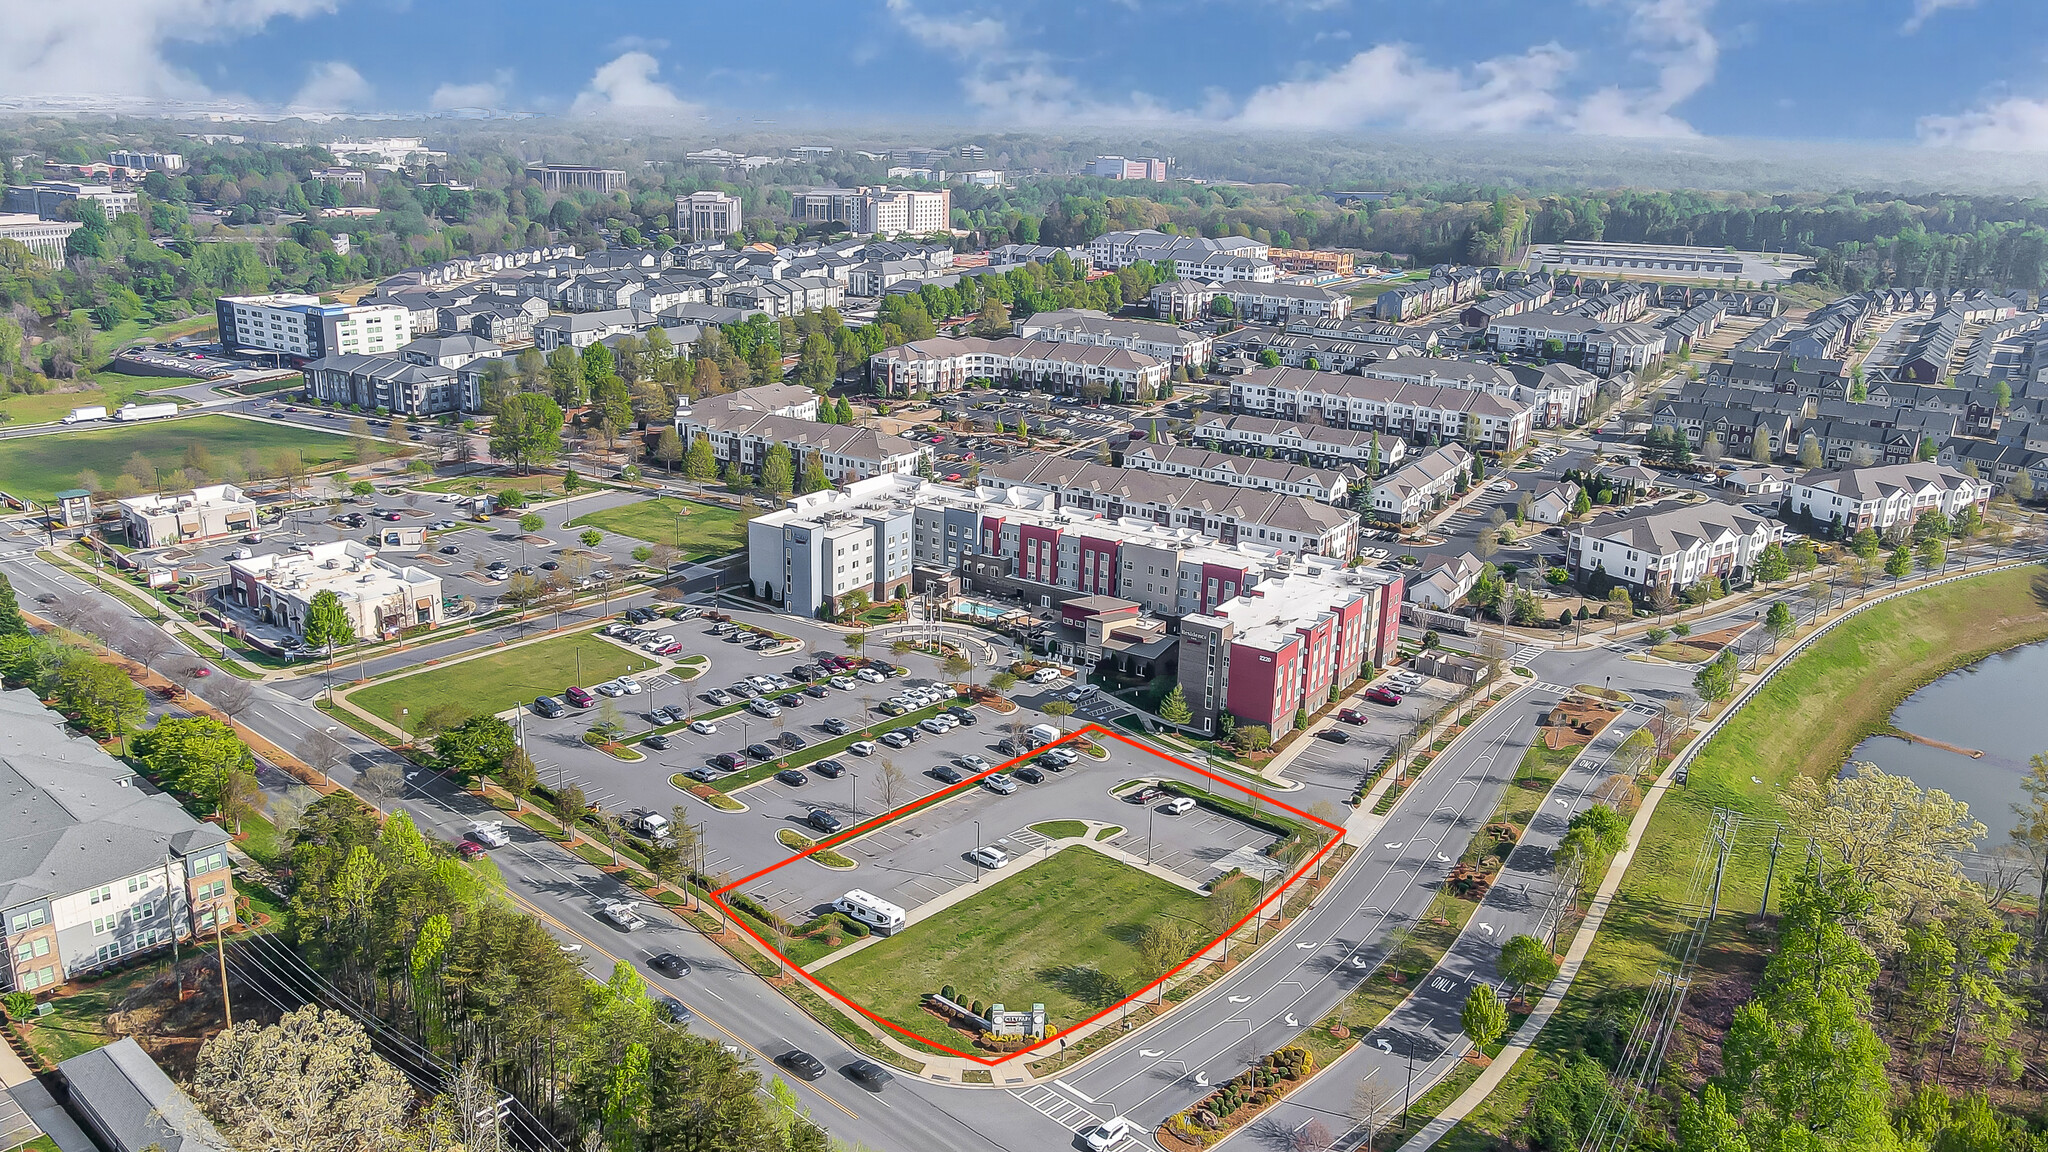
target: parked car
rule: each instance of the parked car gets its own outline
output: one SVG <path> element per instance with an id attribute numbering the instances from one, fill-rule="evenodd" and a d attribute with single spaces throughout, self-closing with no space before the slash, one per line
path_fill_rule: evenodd
<path id="1" fill-rule="evenodd" d="M 543 696 L 538 698 L 533 702 L 532 709 L 536 714 L 546 718 L 558 718 L 565 714 L 567 709 L 561 700 L 551 696 Z"/>
<path id="2" fill-rule="evenodd" d="M 594 695 L 586 689 L 579 686 L 571 686 L 564 690 L 564 698 L 573 706 L 577 708 L 588 708 L 594 706 L 596 700 Z"/>
<path id="3" fill-rule="evenodd" d="M 775 742 L 785 749 L 793 751 L 800 750 L 808 746 L 808 742 L 799 734 L 795 732 L 784 732 L 777 737 Z"/>
<path id="4" fill-rule="evenodd" d="M 809 766 L 810 770 L 815 772 L 819 775 L 831 779 L 837 779 L 845 773 L 847 767 L 839 760 L 829 758 L 815 762 Z"/>
<path id="5" fill-rule="evenodd" d="M 660 734 L 656 734 L 645 737 L 642 742 L 644 746 L 659 751 L 669 749 L 671 742 L 670 737 Z"/>
<path id="6" fill-rule="evenodd" d="M 871 683 L 883 683 L 887 677 L 872 668 L 861 668 L 855 675 L 857 679 Z"/>
<path id="7" fill-rule="evenodd" d="M 856 755 L 867 756 L 874 754 L 877 749 L 876 743 L 872 741 L 862 740 L 854 742 L 848 746 L 848 751 Z"/>
<path id="8" fill-rule="evenodd" d="M 1146 786 L 1134 792 L 1126 798 L 1129 802 L 1141 805 L 1145 805 L 1167 794 L 1164 789 L 1154 786 Z"/>
<path id="9" fill-rule="evenodd" d="M 1160 811 L 1173 816 L 1179 816 L 1193 810 L 1197 803 L 1192 798 L 1186 797 L 1175 797 L 1160 807 Z"/>
<path id="10" fill-rule="evenodd" d="M 989 790 L 1000 795 L 1010 795 L 1017 791 L 1019 786 L 1015 779 L 1005 774 L 997 773 L 983 778 L 982 785 Z"/>
<path id="11" fill-rule="evenodd" d="M 851 675 L 834 675 L 829 682 L 832 688 L 844 691 L 850 691 L 857 687 L 859 682 Z"/>
<path id="12" fill-rule="evenodd" d="M 895 730 L 883 734 L 878 738 L 881 743 L 893 749 L 901 749 L 907 747 L 912 741 L 903 734 L 903 730 Z"/>
<path id="13" fill-rule="evenodd" d="M 984 758 L 974 754 L 968 754 L 955 758 L 954 763 L 972 772 L 976 773 L 987 770 L 990 766 L 989 762 Z"/>
<path id="14" fill-rule="evenodd" d="M 814 699 L 821 699 L 827 697 L 831 690 L 827 685 L 820 683 L 814 683 L 806 686 L 802 690 L 804 695 Z"/>
<path id="15" fill-rule="evenodd" d="M 629 695 L 638 695 L 645 691 L 644 685 L 634 677 L 629 675 L 625 675 L 617 678 L 614 682 L 623 692 Z"/>
<path id="16" fill-rule="evenodd" d="M 806 817 L 806 822 L 813 828 L 823 834 L 830 834 L 835 833 L 841 829 L 842 823 L 838 817 L 821 809 L 812 809 Z"/>
<path id="17" fill-rule="evenodd" d="M 984 845 L 968 853 L 967 858 L 972 862 L 989 869 L 998 869 L 1009 863 L 1009 855 L 1003 848 L 993 845 Z"/>
<path id="18" fill-rule="evenodd" d="M 950 765 L 940 765 L 931 770 L 931 775 L 947 784 L 956 784 L 962 782 L 965 778 L 963 773 Z"/>
<path id="19" fill-rule="evenodd" d="M 708 735 L 715 734 L 718 730 L 718 724 L 711 720 L 700 719 L 690 723 L 689 730 L 700 735 Z"/>
<path id="20" fill-rule="evenodd" d="M 684 772 L 686 777 L 701 783 L 711 783 L 723 774 L 710 767 L 698 767 Z"/>
<path id="21" fill-rule="evenodd" d="M 804 696 L 798 693 L 788 693 L 778 698 L 775 702 L 785 708 L 799 708 L 808 702 Z"/>
<path id="22" fill-rule="evenodd" d="M 822 730 L 836 736 L 846 735 L 853 730 L 853 726 L 843 718 L 831 716 L 817 726 Z"/>
<path id="23" fill-rule="evenodd" d="M 1357 724 L 1366 722 L 1366 714 L 1359 709 L 1346 707 L 1338 712 L 1338 719 L 1344 722 Z"/>
<path id="24" fill-rule="evenodd" d="M 1351 739 L 1351 734 L 1342 729 L 1332 728 L 1320 731 L 1317 735 L 1328 741 L 1340 744 L 1348 744 Z"/>
<path id="25" fill-rule="evenodd" d="M 1367 690 L 1364 695 L 1365 699 L 1375 703 L 1388 706 L 1397 705 L 1402 702 L 1402 697 L 1391 690 L 1383 687 L 1375 687 Z"/>
<path id="26" fill-rule="evenodd" d="M 1045 778 L 1044 773 L 1034 766 L 1025 765 L 1012 771 L 1011 775 L 1027 784 L 1038 784 L 1043 782 Z"/>
<path id="27" fill-rule="evenodd" d="M 757 761 L 764 761 L 776 758 L 776 750 L 764 743 L 749 744 L 745 750 L 746 755 Z"/>
<path id="28" fill-rule="evenodd" d="M 721 753 L 710 758 L 709 762 L 713 767 L 725 771 L 733 771 L 746 765 L 749 761 L 742 753 Z"/>
<path id="29" fill-rule="evenodd" d="M 747 702 L 746 710 L 764 718 L 772 719 L 781 716 L 783 710 L 775 704 L 762 699 L 756 698 Z"/>
<path id="30" fill-rule="evenodd" d="M 798 769 L 786 769 L 776 774 L 775 779 L 786 786 L 795 787 L 803 786 L 809 782 L 808 776 L 802 771 Z"/>

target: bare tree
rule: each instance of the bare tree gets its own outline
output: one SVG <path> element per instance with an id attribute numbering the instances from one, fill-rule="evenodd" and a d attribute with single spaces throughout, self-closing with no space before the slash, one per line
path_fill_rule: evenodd
<path id="1" fill-rule="evenodd" d="M 256 694 L 256 683 L 231 676 L 223 675 L 207 688 L 205 698 L 208 703 L 229 717 L 231 722 L 238 720 L 240 714 L 254 702 Z"/>
<path id="2" fill-rule="evenodd" d="M 156 664 L 180 649 L 180 645 L 160 629 L 152 626 L 126 628 L 123 635 L 123 651 L 132 658 L 141 662 L 147 669 L 154 671 Z"/>
<path id="3" fill-rule="evenodd" d="M 877 783 L 881 796 L 884 811 L 889 811 L 894 809 L 897 796 L 907 784 L 907 774 L 892 759 L 884 758 L 881 762 L 881 767 Z"/>
<path id="4" fill-rule="evenodd" d="M 1390 1114 L 1396 1094 L 1372 1076 L 1360 1082 L 1354 1092 L 1349 1114 L 1354 1123 L 1366 1129 L 1367 1139 L 1363 1146 L 1364 1152 L 1371 1152 L 1378 1129 L 1386 1114 Z"/>
<path id="5" fill-rule="evenodd" d="M 313 729 L 298 741 L 294 751 L 301 761 L 321 774 L 323 780 L 330 778 L 335 770 L 345 764 L 349 755 L 346 745 L 332 731 Z"/>
<path id="6" fill-rule="evenodd" d="M 365 769 L 361 774 L 361 783 L 366 790 L 387 798 L 396 798 L 401 794 L 404 786 L 404 772 L 396 765 L 380 763 Z"/>
<path id="7" fill-rule="evenodd" d="M 1335 1138 L 1326 1125 L 1318 1118 L 1312 1118 L 1293 1133 L 1291 1141 L 1292 1152 L 1329 1152 L 1335 1145 Z"/>

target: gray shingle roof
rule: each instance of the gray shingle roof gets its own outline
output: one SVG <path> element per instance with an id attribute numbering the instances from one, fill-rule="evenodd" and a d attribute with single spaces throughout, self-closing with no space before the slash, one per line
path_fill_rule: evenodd
<path id="1" fill-rule="evenodd" d="M 169 796 L 155 791 L 91 740 L 70 734 L 59 715 L 43 707 L 30 690 L 0 691 L 0 910 L 78 892 L 160 866 L 168 854 L 185 855 L 225 844 L 230 837 L 221 828 L 195 820 Z"/>
<path id="2" fill-rule="evenodd" d="M 233 1152 L 233 1148 L 131 1036 L 61 1062 L 59 1068 L 68 1085 L 73 1107 L 89 1118 L 90 1126 L 115 1145 L 116 1152 L 139 1152 L 154 1145 L 166 1152 Z"/>

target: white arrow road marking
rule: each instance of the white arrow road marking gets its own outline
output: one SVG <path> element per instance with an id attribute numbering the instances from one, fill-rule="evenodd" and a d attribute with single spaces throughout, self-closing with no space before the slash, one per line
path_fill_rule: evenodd
<path id="1" fill-rule="evenodd" d="M 1234 1004 L 1249 1002 L 1252 998 L 1248 996 L 1232 996 L 1228 998 L 1228 1002 Z"/>
<path id="2" fill-rule="evenodd" d="M 1287 1013 L 1284 1018 L 1285 1024 L 1290 1027 L 1299 1027 L 1299 1022 L 1292 1013 Z"/>
<path id="3" fill-rule="evenodd" d="M 1495 929 L 1489 924 L 1485 923 L 1481 923 L 1477 926 L 1490 936 L 1495 934 Z"/>
<path id="4" fill-rule="evenodd" d="M 1307 941 L 1296 942 L 1295 947 L 1298 949 L 1313 949 L 1318 946 L 1313 942 Z"/>
<path id="5" fill-rule="evenodd" d="M 1389 1041 L 1383 1038 L 1375 1040 L 1375 1045 L 1384 1052 L 1391 1054 L 1393 1049 Z"/>
<path id="6" fill-rule="evenodd" d="M 1155 1058 L 1165 1055 L 1164 1050 L 1159 1050 L 1141 1049 L 1139 1052 L 1140 1056 L 1146 1058 Z"/>
<path id="7" fill-rule="evenodd" d="M 1405 842 L 1401 843 L 1387 843 L 1383 845 L 1385 849 L 1393 850 L 1397 850 L 1405 846 Z"/>
<path id="8" fill-rule="evenodd" d="M 1210 1082 L 1204 1073 L 1197 1071 L 1192 1078 L 1195 1085 L 1199 1087 L 1205 1087 L 1209 1086 Z"/>
<path id="9" fill-rule="evenodd" d="M 1556 800 L 1552 801 L 1562 806 L 1570 807 L 1569 802 L 1561 798 Z"/>
<path id="10" fill-rule="evenodd" d="M 1440 853 L 1436 855 L 1436 860 L 1440 863 L 1450 863 L 1450 858 L 1446 855 Z"/>
<path id="11" fill-rule="evenodd" d="M 1350 960 L 1351 967 L 1364 969 L 1370 965 L 1365 957 L 1361 955 L 1359 956 L 1353 956 Z"/>

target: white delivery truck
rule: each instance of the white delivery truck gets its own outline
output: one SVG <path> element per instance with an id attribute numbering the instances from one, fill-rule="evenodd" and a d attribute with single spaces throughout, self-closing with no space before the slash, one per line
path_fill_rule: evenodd
<path id="1" fill-rule="evenodd" d="M 1060 735 L 1058 730 L 1049 725 L 1037 724 L 1027 729 L 1026 735 L 1039 745 L 1049 744 L 1059 739 Z"/>
<path id="2" fill-rule="evenodd" d="M 133 422 L 174 416 L 178 409 L 177 404 L 168 402 L 148 404 L 125 404 L 112 415 L 114 420 L 126 422 Z"/>
<path id="3" fill-rule="evenodd" d="M 62 419 L 62 423 L 68 424 L 105 419 L 108 415 L 108 409 L 103 406 L 75 407 Z"/>

